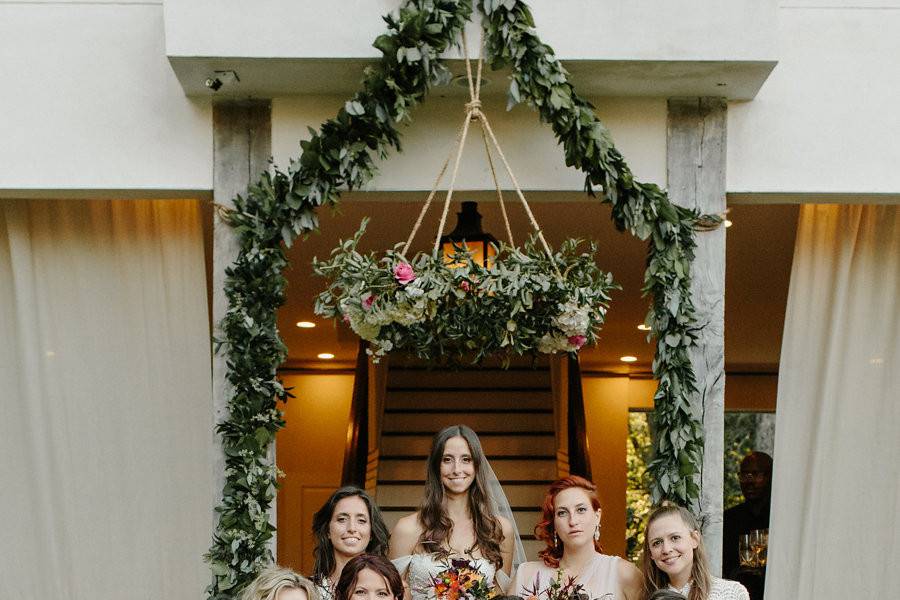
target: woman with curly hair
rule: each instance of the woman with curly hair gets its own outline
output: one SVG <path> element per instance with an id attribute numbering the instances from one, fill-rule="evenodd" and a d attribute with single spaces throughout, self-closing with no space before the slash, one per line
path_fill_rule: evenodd
<path id="1" fill-rule="evenodd" d="M 479 439 L 472 429 L 463 424 L 444 428 L 434 437 L 427 465 L 425 492 L 418 511 L 399 519 L 391 535 L 390 556 L 407 581 L 409 593 L 414 600 L 434 599 L 433 577 L 445 569 L 448 559 L 463 558 L 473 563 L 491 584 L 502 588 L 507 581 L 516 555 L 524 556 L 514 527 L 509 506 L 483 452 Z M 500 515 L 503 510 L 508 516 Z"/>
<path id="2" fill-rule="evenodd" d="M 652 511 L 648 518 L 642 555 L 642 566 L 645 590 L 648 595 L 658 590 L 667 588 L 677 591 L 689 600 L 749 600 L 749 595 L 745 587 L 737 582 L 721 579 L 711 575 L 699 525 L 689 510 L 667 501 Z"/>
<path id="3" fill-rule="evenodd" d="M 542 519 L 535 529 L 536 537 L 547 545 L 539 554 L 541 560 L 525 563 L 520 566 L 507 593 L 525 598 L 540 597 L 558 578 L 564 585 L 571 577 L 574 584 L 582 586 L 587 596 L 593 600 L 638 600 L 642 594 L 642 579 L 640 571 L 629 562 L 621 558 L 602 554 L 599 542 L 602 513 L 594 484 L 582 477 L 571 476 L 555 481 L 549 488 L 542 505 Z"/>
<path id="4" fill-rule="evenodd" d="M 333 600 L 335 586 L 346 563 L 354 557 L 363 553 L 385 556 L 388 549 L 388 531 L 378 507 L 365 491 L 354 486 L 346 486 L 337 490 L 314 515 L 312 528 L 316 544 L 314 551 L 315 563 L 311 579 L 316 585 L 322 600 Z"/>

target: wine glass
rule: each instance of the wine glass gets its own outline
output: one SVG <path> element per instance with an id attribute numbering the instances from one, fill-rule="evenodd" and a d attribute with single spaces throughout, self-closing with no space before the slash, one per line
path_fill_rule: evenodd
<path id="1" fill-rule="evenodd" d="M 751 534 L 741 534 L 739 541 L 739 549 L 740 567 L 754 567 L 755 558 L 753 549 L 751 543 Z"/>
<path id="2" fill-rule="evenodd" d="M 767 541 L 768 535 L 767 530 L 761 530 L 757 529 L 751 531 L 749 535 L 749 542 L 751 550 L 752 550 L 754 566 L 757 567 L 765 566 L 767 551 Z"/>
<path id="3" fill-rule="evenodd" d="M 758 543 L 759 549 L 755 550 L 757 557 L 758 566 L 765 567 L 767 563 L 768 533 L 768 529 L 758 530 Z"/>

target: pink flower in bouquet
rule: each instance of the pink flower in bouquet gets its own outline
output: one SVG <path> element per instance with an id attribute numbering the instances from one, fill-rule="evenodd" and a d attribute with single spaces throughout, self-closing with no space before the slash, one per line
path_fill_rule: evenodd
<path id="1" fill-rule="evenodd" d="M 376 295 L 370 294 L 362 300 L 362 304 L 363 308 L 367 310 L 370 309 L 376 299 Z"/>
<path id="2" fill-rule="evenodd" d="M 472 289 L 470 283 L 466 280 L 464 280 L 460 282 L 459 286 L 463 291 L 468 292 Z"/>
<path id="3" fill-rule="evenodd" d="M 568 341 L 569 345 L 574 346 L 576 350 L 581 348 L 585 344 L 587 340 L 586 336 L 582 335 L 576 335 L 568 337 Z"/>
<path id="4" fill-rule="evenodd" d="M 350 316 L 347 314 L 343 314 L 342 319 L 344 323 L 349 325 L 351 321 Z"/>
<path id="5" fill-rule="evenodd" d="M 405 285 L 416 279 L 415 274 L 411 265 L 407 263 L 399 263 L 393 267 L 393 274 L 398 283 Z"/>

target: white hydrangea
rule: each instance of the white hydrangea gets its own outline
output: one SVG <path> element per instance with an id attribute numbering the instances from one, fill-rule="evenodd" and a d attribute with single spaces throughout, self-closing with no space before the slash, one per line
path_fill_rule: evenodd
<path id="1" fill-rule="evenodd" d="M 567 337 L 558 334 L 553 335 L 549 334 L 544 334 L 538 342 L 538 351 L 542 353 L 551 354 L 561 351 L 565 351 L 569 349 L 569 345 Z"/>
<path id="2" fill-rule="evenodd" d="M 590 324 L 590 312 L 588 307 L 579 305 L 575 301 L 571 301 L 559 305 L 560 313 L 552 321 L 554 326 L 563 332 L 566 338 L 578 335 L 584 335 Z"/>
<path id="3" fill-rule="evenodd" d="M 371 342 L 377 339 L 381 329 L 381 325 L 377 324 L 369 323 L 366 318 L 358 318 L 361 316 L 352 314 L 350 316 L 350 326 L 353 331 L 363 339 Z"/>

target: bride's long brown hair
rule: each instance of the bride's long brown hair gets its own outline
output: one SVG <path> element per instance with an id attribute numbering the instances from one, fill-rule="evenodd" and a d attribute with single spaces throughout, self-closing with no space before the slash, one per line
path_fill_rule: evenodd
<path id="1" fill-rule="evenodd" d="M 476 539 L 474 546 L 464 550 L 468 553 L 476 549 L 499 570 L 502 566 L 501 544 L 504 539 L 501 523 L 494 512 L 489 499 L 486 482 L 486 460 L 479 439 L 472 429 L 464 425 L 455 425 L 444 429 L 435 435 L 428 460 L 424 497 L 419 509 L 418 519 L 422 529 L 418 542 L 424 549 L 445 556 L 449 555 L 448 542 L 453 523 L 447 514 L 444 505 L 445 490 L 441 481 L 440 469 L 446 443 L 451 438 L 459 436 L 466 440 L 474 465 L 474 479 L 468 490 L 468 507 L 473 523 Z"/>

